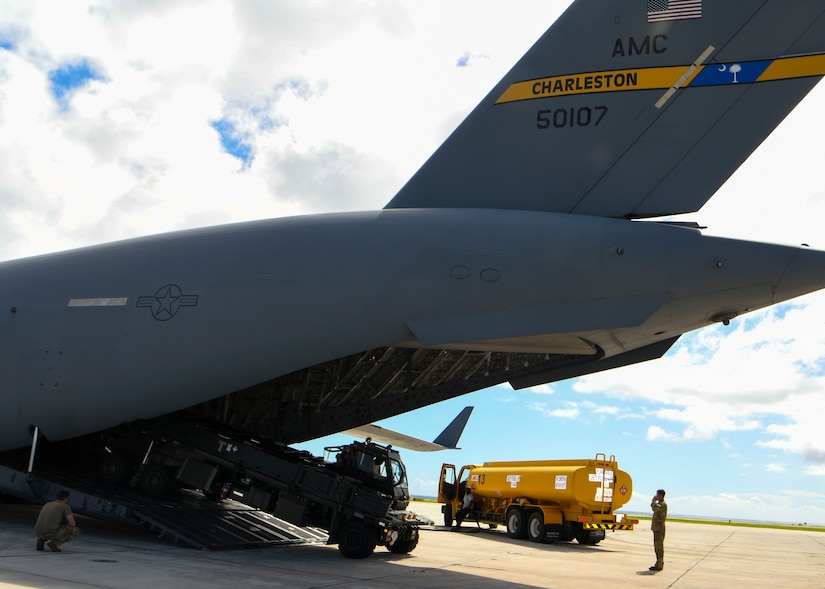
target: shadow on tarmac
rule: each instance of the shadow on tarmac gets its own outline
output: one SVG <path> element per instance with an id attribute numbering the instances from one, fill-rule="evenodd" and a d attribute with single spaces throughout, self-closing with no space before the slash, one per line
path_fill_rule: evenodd
<path id="1" fill-rule="evenodd" d="M 574 541 L 559 541 L 543 543 L 533 542 L 527 539 L 511 539 L 501 527 L 494 529 L 467 525 L 457 529 L 441 526 L 433 526 L 427 530 L 438 532 L 449 532 L 457 534 L 478 534 L 485 538 L 504 543 L 516 545 L 526 545 L 538 549 L 561 553 L 571 552 L 580 553 L 594 552 L 603 553 L 610 553 L 615 551 L 602 545 L 582 545 Z"/>
<path id="2" fill-rule="evenodd" d="M 35 551 L 34 522 L 40 509 L 40 505 L 0 503 L 0 580 L 24 586 L 52 588 L 97 582 L 101 575 L 114 583 L 110 587 L 121 587 L 114 579 L 127 579 L 151 586 L 156 583 L 156 575 L 175 577 L 184 575 L 201 589 L 223 588 L 242 577 L 253 586 L 274 576 L 293 589 L 301 589 L 331 584 L 339 588 L 374 587 L 377 579 L 395 578 L 401 585 L 428 589 L 476 586 L 480 583 L 487 589 L 528 589 L 536 586 L 487 576 L 483 567 L 476 572 L 449 570 L 452 565 L 436 566 L 430 558 L 417 558 L 415 554 L 395 554 L 380 548 L 369 558 L 358 560 L 344 559 L 336 548 L 320 544 L 311 544 L 208 552 L 174 544 L 144 529 L 77 515 L 78 524 L 83 531 L 78 539 L 65 545 L 61 554 Z M 491 538 L 505 542 L 518 543 L 503 535 Z M 474 566 L 466 561 L 459 566 Z"/>

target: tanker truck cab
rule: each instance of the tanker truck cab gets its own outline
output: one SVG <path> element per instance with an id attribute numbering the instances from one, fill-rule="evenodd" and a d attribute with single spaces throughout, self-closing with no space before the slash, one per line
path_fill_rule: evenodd
<path id="1" fill-rule="evenodd" d="M 446 528 L 452 526 L 453 519 L 456 513 L 462 506 L 464 493 L 469 481 L 471 469 L 477 468 L 473 465 L 466 465 L 462 467 L 457 479 L 456 474 L 456 469 L 454 465 L 444 463 L 442 467 L 438 493 L 438 501 L 443 504 L 441 510 L 444 515 L 444 524 Z M 478 521 L 476 514 L 480 505 L 474 500 L 474 505 L 467 519 Z M 475 490 L 471 483 L 470 489 Z"/>
<path id="2" fill-rule="evenodd" d="M 535 542 L 571 541 L 575 539 L 581 544 L 594 545 L 605 539 L 605 530 L 632 530 L 636 520 L 628 520 L 616 511 L 630 500 L 632 493 L 632 481 L 630 475 L 619 469 L 615 457 L 597 453 L 595 459 L 498 462 L 487 462 L 482 465 L 465 465 L 456 473 L 455 465 L 443 464 L 438 489 L 438 499 L 442 506 L 445 526 L 451 526 L 456 512 L 461 506 L 464 490 L 468 487 L 473 490 L 474 504 L 466 519 L 494 527 L 504 524 L 508 535 L 513 538 L 527 538 Z"/>

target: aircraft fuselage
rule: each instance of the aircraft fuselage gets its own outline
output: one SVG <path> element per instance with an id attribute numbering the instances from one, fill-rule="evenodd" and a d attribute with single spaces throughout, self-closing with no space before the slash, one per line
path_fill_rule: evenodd
<path id="1" fill-rule="evenodd" d="M 456 209 L 400 209 L 375 212 L 296 217 L 203 229 L 132 240 L 0 264 L 0 380 L 4 409 L 0 416 L 0 450 L 29 445 L 33 425 L 51 440 L 65 439 L 140 418 L 151 418 L 207 401 L 299 369 L 380 346 L 479 349 L 616 355 L 825 286 L 825 253 L 800 248 L 707 237 L 696 230 L 660 224 L 531 211 Z"/>

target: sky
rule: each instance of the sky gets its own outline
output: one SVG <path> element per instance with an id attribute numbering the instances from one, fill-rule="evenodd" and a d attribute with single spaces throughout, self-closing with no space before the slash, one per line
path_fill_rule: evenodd
<path id="1" fill-rule="evenodd" d="M 165 231 L 291 215 L 381 208 L 569 3 L 565 0 L 415 0 L 284 0 L 18 1 L 0 0 L 0 261 Z M 634 495 L 626 509 L 644 514 L 656 489 L 665 487 L 671 514 L 825 524 L 825 294 L 816 293 L 686 335 L 660 360 L 521 391 L 502 385 L 379 422 L 383 426 L 430 440 L 467 404 L 476 407 L 457 451 L 404 454 L 413 495 L 434 495 L 441 463 L 474 464 L 486 461 L 593 457 L 597 453 L 613 454 L 634 480 Z M 701 210 L 684 218 L 708 226 L 707 234 L 825 248 L 825 165 L 825 85 L 818 86 Z M 345 438 L 336 436 L 304 445 L 314 451 Z"/>

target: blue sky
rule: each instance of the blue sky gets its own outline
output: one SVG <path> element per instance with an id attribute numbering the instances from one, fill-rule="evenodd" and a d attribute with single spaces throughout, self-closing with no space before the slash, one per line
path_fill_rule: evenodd
<path id="1" fill-rule="evenodd" d="M 523 0 L 505 3 L 489 0 L 355 0 L 345 3 L 207 1 L 170 0 L 163 3 L 123 3 L 93 0 L 0 1 L 0 259 L 9 259 L 159 232 L 288 215 L 381 208 L 570 2 L 566 0 Z M 655 488 L 666 487 L 672 513 L 751 519 L 825 523 L 825 442 L 820 429 L 825 413 L 825 296 L 817 294 L 687 335 L 661 360 L 522 391 L 502 385 L 379 423 L 430 440 L 466 405 L 476 406 L 458 451 L 430 454 L 406 452 L 413 493 L 431 496 L 442 460 L 460 464 L 497 460 L 592 457 L 597 452 L 613 454 L 636 481 L 632 509 L 645 512 Z M 825 108 L 825 85 L 820 84 L 700 211 L 683 219 L 708 225 L 707 234 L 825 248 L 822 225 L 825 214 Z"/>
<path id="2" fill-rule="evenodd" d="M 77 90 L 85 86 L 92 81 L 101 79 L 100 75 L 96 72 L 94 67 L 84 58 L 76 62 L 61 63 L 56 69 L 49 72 L 48 76 L 50 84 L 50 90 L 61 110 L 66 111 L 69 107 L 69 102 L 73 93 Z"/>

